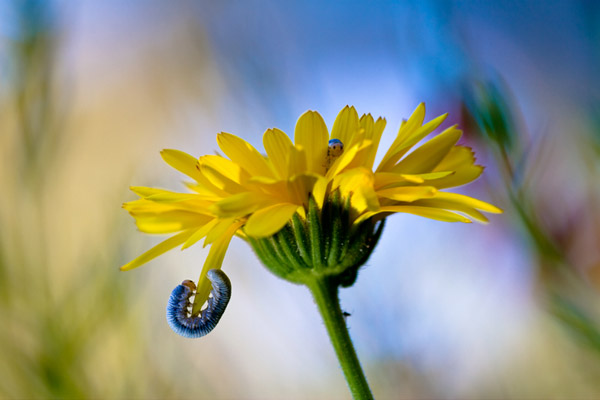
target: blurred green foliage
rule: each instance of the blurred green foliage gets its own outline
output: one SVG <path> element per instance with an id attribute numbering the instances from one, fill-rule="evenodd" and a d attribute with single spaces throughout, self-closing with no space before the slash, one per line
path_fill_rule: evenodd
<path id="1" fill-rule="evenodd" d="M 43 181 L 39 176 L 47 162 L 52 162 L 49 158 L 55 156 L 61 139 L 60 131 L 62 120 L 60 107 L 65 105 L 65 93 L 58 93 L 55 80 L 60 32 L 53 12 L 52 3 L 38 0 L 25 0 L 15 2 L 13 7 L 15 30 L 14 35 L 8 46 L 9 50 L 9 74 L 5 82 L 15 105 L 14 114 L 21 139 L 21 145 L 16 147 L 19 152 L 19 171 L 24 179 L 31 179 L 29 185 L 32 189 L 39 188 Z"/>
<path id="2" fill-rule="evenodd" d="M 56 75 L 61 45 L 59 25 L 53 13 L 53 3 L 42 0 L 15 1 L 10 9 L 15 30 L 10 38 L 6 38 L 8 76 L 3 76 L 0 109 L 4 155 L 0 160 L 3 196 L 0 217 L 0 319 L 4 322 L 0 334 L 0 398 L 103 398 L 183 396 L 183 392 L 173 391 L 174 383 L 152 364 L 145 365 L 143 385 L 137 372 L 151 347 L 144 334 L 145 326 L 140 320 L 142 306 L 137 299 L 140 293 L 131 290 L 133 276 L 125 277 L 117 269 L 124 257 L 122 248 L 128 243 L 120 234 L 117 218 L 118 206 L 113 215 L 107 215 L 112 234 L 80 251 L 81 256 L 63 264 L 56 264 L 63 254 L 73 250 L 61 248 L 67 243 L 65 226 L 51 226 L 53 209 L 51 201 L 57 168 L 68 154 L 65 144 L 64 122 L 69 112 L 68 102 L 69 86 Z"/>
<path id="3" fill-rule="evenodd" d="M 489 81 L 485 82 L 476 82 L 465 92 L 464 99 L 466 106 L 477 125 L 479 132 L 489 141 L 495 143 L 496 146 L 506 152 L 510 152 L 514 147 L 517 141 L 515 127 L 515 117 L 510 106 L 511 103 L 504 85 L 498 82 Z"/>
<path id="4" fill-rule="evenodd" d="M 504 177 L 504 185 L 496 188 L 496 196 L 506 195 L 511 208 L 508 213 L 521 235 L 531 243 L 530 250 L 534 260 L 539 260 L 536 269 L 536 279 L 542 304 L 581 345 L 594 351 L 598 357 L 598 367 L 600 367 L 600 316 L 595 305 L 600 298 L 597 290 L 590 285 L 586 278 L 568 257 L 569 250 L 567 242 L 557 240 L 551 233 L 544 221 L 552 216 L 543 215 L 534 189 L 524 177 L 531 174 L 529 168 L 543 161 L 543 155 L 521 150 L 534 146 L 544 147 L 544 143 L 533 143 L 531 138 L 525 134 L 524 127 L 517 123 L 518 107 L 505 84 L 498 81 L 474 82 L 470 90 L 466 90 L 465 105 L 470 117 L 476 122 L 477 131 L 494 157 L 496 167 Z M 562 236 L 571 236 L 574 232 L 562 232 Z M 577 225 L 564 227 L 563 229 L 577 229 Z M 551 165 L 542 166 L 551 169 Z"/>

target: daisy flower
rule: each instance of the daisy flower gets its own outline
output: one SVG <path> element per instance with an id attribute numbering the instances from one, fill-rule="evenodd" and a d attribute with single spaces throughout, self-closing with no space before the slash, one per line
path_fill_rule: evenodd
<path id="1" fill-rule="evenodd" d="M 173 234 L 172 236 L 123 266 L 121 270 L 131 270 L 178 246 L 185 249 L 202 240 L 210 249 L 199 278 L 191 315 L 197 315 L 210 294 L 209 270 L 220 269 L 230 241 L 235 234 L 249 243 L 266 266 L 278 275 L 296 283 L 306 283 L 312 276 L 325 275 L 339 278 L 339 284 L 346 286 L 353 284 L 358 268 L 367 260 L 381 232 L 384 219 L 394 213 L 407 213 L 446 222 L 488 221 L 482 212 L 501 213 L 500 209 L 484 201 L 444 190 L 466 184 L 479 177 L 483 168 L 475 163 L 474 152 L 468 147 L 457 144 L 462 133 L 457 126 L 451 126 L 419 144 L 441 125 L 447 113 L 425 123 L 425 105 L 420 103 L 408 120 L 403 121 L 395 139 L 375 168 L 375 161 L 386 122 L 383 118 L 374 119 L 369 113 L 359 117 L 355 108 L 346 106 L 338 115 L 330 132 L 319 113 L 309 110 L 299 118 L 294 131 L 294 140 L 277 128 L 267 130 L 263 135 L 264 154 L 238 136 L 223 132 L 217 135 L 217 144 L 224 155 L 206 155 L 198 158 L 177 150 L 163 150 L 161 154 L 165 162 L 191 179 L 186 185 L 189 191 L 184 193 L 145 187 L 130 188 L 141 198 L 124 204 L 124 208 L 133 216 L 140 231 L 152 234 Z"/>

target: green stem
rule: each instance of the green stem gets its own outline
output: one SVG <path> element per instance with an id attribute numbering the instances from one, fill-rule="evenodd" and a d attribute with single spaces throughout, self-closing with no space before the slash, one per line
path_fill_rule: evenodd
<path id="1" fill-rule="evenodd" d="M 333 346 L 353 397 L 355 399 L 373 399 L 371 392 L 359 361 L 351 339 L 348 332 L 343 313 L 340 307 L 338 295 L 338 286 L 326 277 L 318 277 L 310 282 L 307 282 L 307 286 L 311 292 L 324 322 Z"/>

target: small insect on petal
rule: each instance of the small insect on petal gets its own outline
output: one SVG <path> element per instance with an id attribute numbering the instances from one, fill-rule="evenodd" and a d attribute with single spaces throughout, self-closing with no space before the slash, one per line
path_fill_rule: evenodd
<path id="1" fill-rule="evenodd" d="M 327 158 L 325 164 L 325 169 L 329 169 L 336 159 L 343 154 L 344 149 L 344 145 L 341 140 L 337 139 L 330 139 L 328 145 Z"/>
<path id="2" fill-rule="evenodd" d="M 328 156 L 333 157 L 338 157 L 342 154 L 344 150 L 344 146 L 342 142 L 338 139 L 331 139 L 330 141 L 329 139 L 328 150 Z"/>
<path id="3" fill-rule="evenodd" d="M 169 299 L 166 311 L 167 321 L 172 330 L 176 333 L 187 338 L 197 338 L 205 336 L 214 329 L 223 314 L 231 296 L 231 282 L 224 272 L 219 269 L 213 269 L 208 271 L 207 276 L 212 284 L 211 297 L 208 299 L 207 308 L 201 311 L 199 315 L 195 316 L 190 314 L 190 310 L 191 304 L 190 299 L 196 289 L 196 285 L 191 280 L 185 280 L 173 290 Z"/>

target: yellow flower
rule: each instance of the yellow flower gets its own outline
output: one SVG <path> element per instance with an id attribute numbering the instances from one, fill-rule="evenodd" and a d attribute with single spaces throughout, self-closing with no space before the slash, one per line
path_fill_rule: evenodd
<path id="1" fill-rule="evenodd" d="M 456 126 L 449 127 L 410 152 L 421 141 L 441 125 L 447 113 L 424 124 L 425 106 L 420 104 L 409 119 L 403 122 L 396 138 L 375 170 L 374 163 L 385 124 L 385 119 L 374 119 L 369 113 L 359 118 L 354 107 L 345 107 L 336 118 L 330 135 L 322 118 L 317 112 L 308 111 L 299 118 L 294 133 L 294 142 L 283 132 L 277 128 L 267 130 L 263 137 L 266 157 L 243 139 L 228 133 L 217 134 L 217 142 L 225 156 L 209 155 L 196 158 L 178 150 L 165 150 L 160 154 L 168 164 L 194 180 L 186 185 L 194 193 L 181 193 L 146 187 L 130 188 L 141 198 L 124 204 L 124 208 L 135 218 L 138 228 L 145 233 L 176 234 L 120 268 L 130 271 L 178 245 L 184 249 L 204 238 L 204 246 L 211 246 L 200 277 L 194 307 L 197 312 L 210 294 L 210 283 L 206 277 L 208 270 L 221 267 L 226 250 L 234 234 L 250 240 L 271 237 L 285 227 L 297 212 L 300 219 L 306 219 L 310 201 L 314 201 L 320 209 L 336 194 L 344 204 L 349 204 L 351 225 L 355 226 L 369 219 L 382 219 L 394 213 L 408 213 L 442 221 L 455 222 L 488 221 L 481 212 L 500 213 L 500 209 L 488 203 L 463 195 L 441 190 L 471 182 L 481 174 L 483 167 L 476 165 L 472 149 L 457 144 L 462 133 Z"/>

